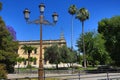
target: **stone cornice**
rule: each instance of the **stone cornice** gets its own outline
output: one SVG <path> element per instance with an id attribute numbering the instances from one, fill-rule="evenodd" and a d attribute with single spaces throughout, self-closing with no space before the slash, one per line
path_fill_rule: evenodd
<path id="1" fill-rule="evenodd" d="M 62 39 L 58 40 L 60 39 L 56 40 L 43 40 L 43 44 L 66 44 L 66 41 L 64 40 L 60 40 Z M 18 41 L 20 45 L 28 44 L 30 45 L 34 44 L 32 45 L 39 45 L 40 43 L 40 41 L 38 40 L 32 40 L 30 41 Z"/>

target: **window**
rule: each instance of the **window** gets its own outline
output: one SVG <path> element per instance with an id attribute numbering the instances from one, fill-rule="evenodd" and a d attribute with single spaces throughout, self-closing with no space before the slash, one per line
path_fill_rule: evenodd
<path id="1" fill-rule="evenodd" d="M 24 65 L 26 65 L 26 60 L 24 60 Z"/>
<path id="2" fill-rule="evenodd" d="M 37 48 L 34 49 L 34 54 L 37 54 Z"/>
<path id="3" fill-rule="evenodd" d="M 36 65 L 36 60 L 34 60 L 33 64 Z"/>

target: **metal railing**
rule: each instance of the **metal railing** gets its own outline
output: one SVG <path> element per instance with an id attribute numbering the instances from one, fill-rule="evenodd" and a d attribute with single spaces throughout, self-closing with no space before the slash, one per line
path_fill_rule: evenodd
<path id="1" fill-rule="evenodd" d="M 73 74 L 72 71 L 73 70 L 45 70 L 45 73 L 43 78 L 45 79 L 43 80 L 50 79 L 48 78 L 55 80 L 120 80 L 120 72 L 118 71 L 103 70 L 101 71 L 90 71 L 86 70 L 82 71 L 81 69 L 81 71 L 77 70 L 74 70 Z M 25 72 L 25 70 L 23 74 L 23 72 L 18 73 L 20 74 L 15 73 L 17 74 L 11 74 L 11 76 L 15 76 L 13 77 L 8 77 L 9 80 L 30 80 L 35 79 L 37 80 L 38 76 L 37 78 L 38 74 L 37 76 L 37 71 L 29 72 L 30 71 Z M 16 76 L 16 79 L 15 77 Z"/>

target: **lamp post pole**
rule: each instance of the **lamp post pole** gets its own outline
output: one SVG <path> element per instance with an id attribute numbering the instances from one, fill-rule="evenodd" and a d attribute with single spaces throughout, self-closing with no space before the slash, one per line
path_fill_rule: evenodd
<path id="1" fill-rule="evenodd" d="M 40 15 L 40 53 L 39 57 L 40 55 L 39 59 L 39 63 L 38 76 L 38 80 L 43 80 L 43 73 L 44 75 L 43 70 L 43 65 L 42 58 L 43 60 L 42 55 L 42 21 L 43 17 L 44 16 Z"/>
<path id="2" fill-rule="evenodd" d="M 44 19 L 44 14 L 43 16 L 45 6 L 42 2 L 39 6 L 40 10 L 40 19 L 32 20 L 34 21 L 29 21 L 29 16 L 30 12 L 27 8 L 23 11 L 24 15 L 25 18 L 27 23 L 32 24 L 40 24 L 40 50 L 39 59 L 39 63 L 38 76 L 38 80 L 45 80 L 43 79 L 44 73 L 44 72 L 43 69 L 44 71 L 43 64 L 43 59 L 42 55 L 43 57 L 42 50 L 42 26 L 43 24 L 48 25 L 55 25 L 58 19 L 58 14 L 57 13 L 53 13 L 52 18 L 53 16 L 53 23 L 49 22 L 49 21 Z"/>

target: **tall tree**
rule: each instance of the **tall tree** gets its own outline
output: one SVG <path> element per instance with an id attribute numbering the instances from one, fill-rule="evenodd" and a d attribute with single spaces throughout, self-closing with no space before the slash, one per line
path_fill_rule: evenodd
<path id="1" fill-rule="evenodd" d="M 22 45 L 24 46 L 20 48 L 23 49 L 25 54 L 28 54 L 28 67 L 30 64 L 30 56 L 33 50 L 37 48 L 27 45 Z"/>
<path id="2" fill-rule="evenodd" d="M 66 63 L 70 63 L 70 64 L 74 62 L 76 62 L 76 58 L 77 60 L 75 51 L 72 50 L 65 45 L 64 45 L 60 47 L 59 46 L 59 50 L 61 58 L 61 62 Z"/>
<path id="3" fill-rule="evenodd" d="M 110 58 L 108 54 L 104 45 L 105 41 L 106 40 L 102 39 L 102 35 L 98 34 L 99 33 L 88 32 L 87 33 L 86 32 L 84 36 L 85 40 L 85 44 L 86 46 L 85 47 L 86 51 L 87 61 L 93 65 L 94 67 L 96 63 L 97 64 L 96 62 L 99 62 L 100 64 L 101 65 L 105 64 L 103 65 L 108 64 L 108 60 L 110 63 Z M 83 49 L 82 42 L 82 35 L 81 35 L 77 42 L 77 46 L 80 52 L 82 52 L 82 47 Z"/>
<path id="4" fill-rule="evenodd" d="M 18 47 L 18 42 L 14 41 L 13 40 L 13 39 L 10 35 L 9 31 L 6 29 L 4 21 L 3 22 L 2 17 L 0 17 L 0 64 L 4 64 L 5 68 L 6 68 L 7 72 L 13 72 L 14 71 L 15 59 L 18 55 L 16 54 Z M 2 4 L 0 1 L 0 10 L 2 10 Z"/>
<path id="5" fill-rule="evenodd" d="M 75 5 L 71 5 L 68 10 L 69 14 L 72 15 L 71 24 L 71 50 L 73 50 L 73 17 L 74 19 L 73 15 L 75 15 L 77 10 L 77 9 Z"/>
<path id="6" fill-rule="evenodd" d="M 18 42 L 14 41 L 13 40 L 13 39 L 10 34 L 10 32 L 6 29 L 5 24 L 1 17 L 0 18 L 0 58 L 1 56 L 0 63 L 7 65 L 6 66 L 6 68 L 8 72 L 13 72 L 14 71 L 15 59 L 18 55 L 16 52 L 17 52 L 18 48 Z"/>
<path id="7" fill-rule="evenodd" d="M 53 45 L 49 47 L 45 48 L 45 50 L 44 57 L 45 55 L 44 59 L 45 61 L 49 61 L 49 63 L 56 64 L 56 68 L 58 68 L 58 64 L 61 62 L 66 63 L 71 63 L 76 62 L 76 58 L 77 60 L 76 56 L 77 58 L 75 51 L 71 51 L 70 47 L 69 49 L 66 45 L 64 45 L 60 47 L 59 48 L 57 44 L 55 45 Z"/>
<path id="8" fill-rule="evenodd" d="M 44 57 L 44 58 L 45 61 L 49 61 L 49 63 L 54 64 L 56 64 L 56 68 L 58 69 L 58 65 L 61 61 L 61 58 L 58 46 L 56 43 L 55 45 L 53 45 L 49 47 L 45 48 Z"/>
<path id="9" fill-rule="evenodd" d="M 120 66 L 120 53 L 119 55 L 120 51 L 120 16 L 117 16 L 113 17 L 109 19 L 106 18 L 101 20 L 100 22 L 99 20 L 98 27 L 98 32 L 104 36 L 104 38 L 106 41 L 105 45 L 107 50 L 110 54 L 111 58 L 114 60 L 114 64 L 118 66 Z"/>
<path id="10" fill-rule="evenodd" d="M 82 35 L 83 39 L 82 37 L 83 41 L 82 39 L 83 43 L 83 60 L 84 58 L 83 62 L 84 60 L 84 66 L 86 69 L 86 62 L 85 49 L 84 36 L 84 21 L 88 19 L 89 19 L 89 14 L 88 10 L 84 9 L 86 8 L 82 8 L 78 10 L 76 14 L 76 18 L 82 22 Z"/>
<path id="11" fill-rule="evenodd" d="M 63 46 L 59 48 L 60 53 L 62 60 L 61 58 L 61 62 L 66 63 L 70 63 L 70 58 L 71 60 L 70 56 L 71 58 L 70 54 L 71 56 L 70 51 L 67 47 L 68 46 L 63 45 Z"/>

